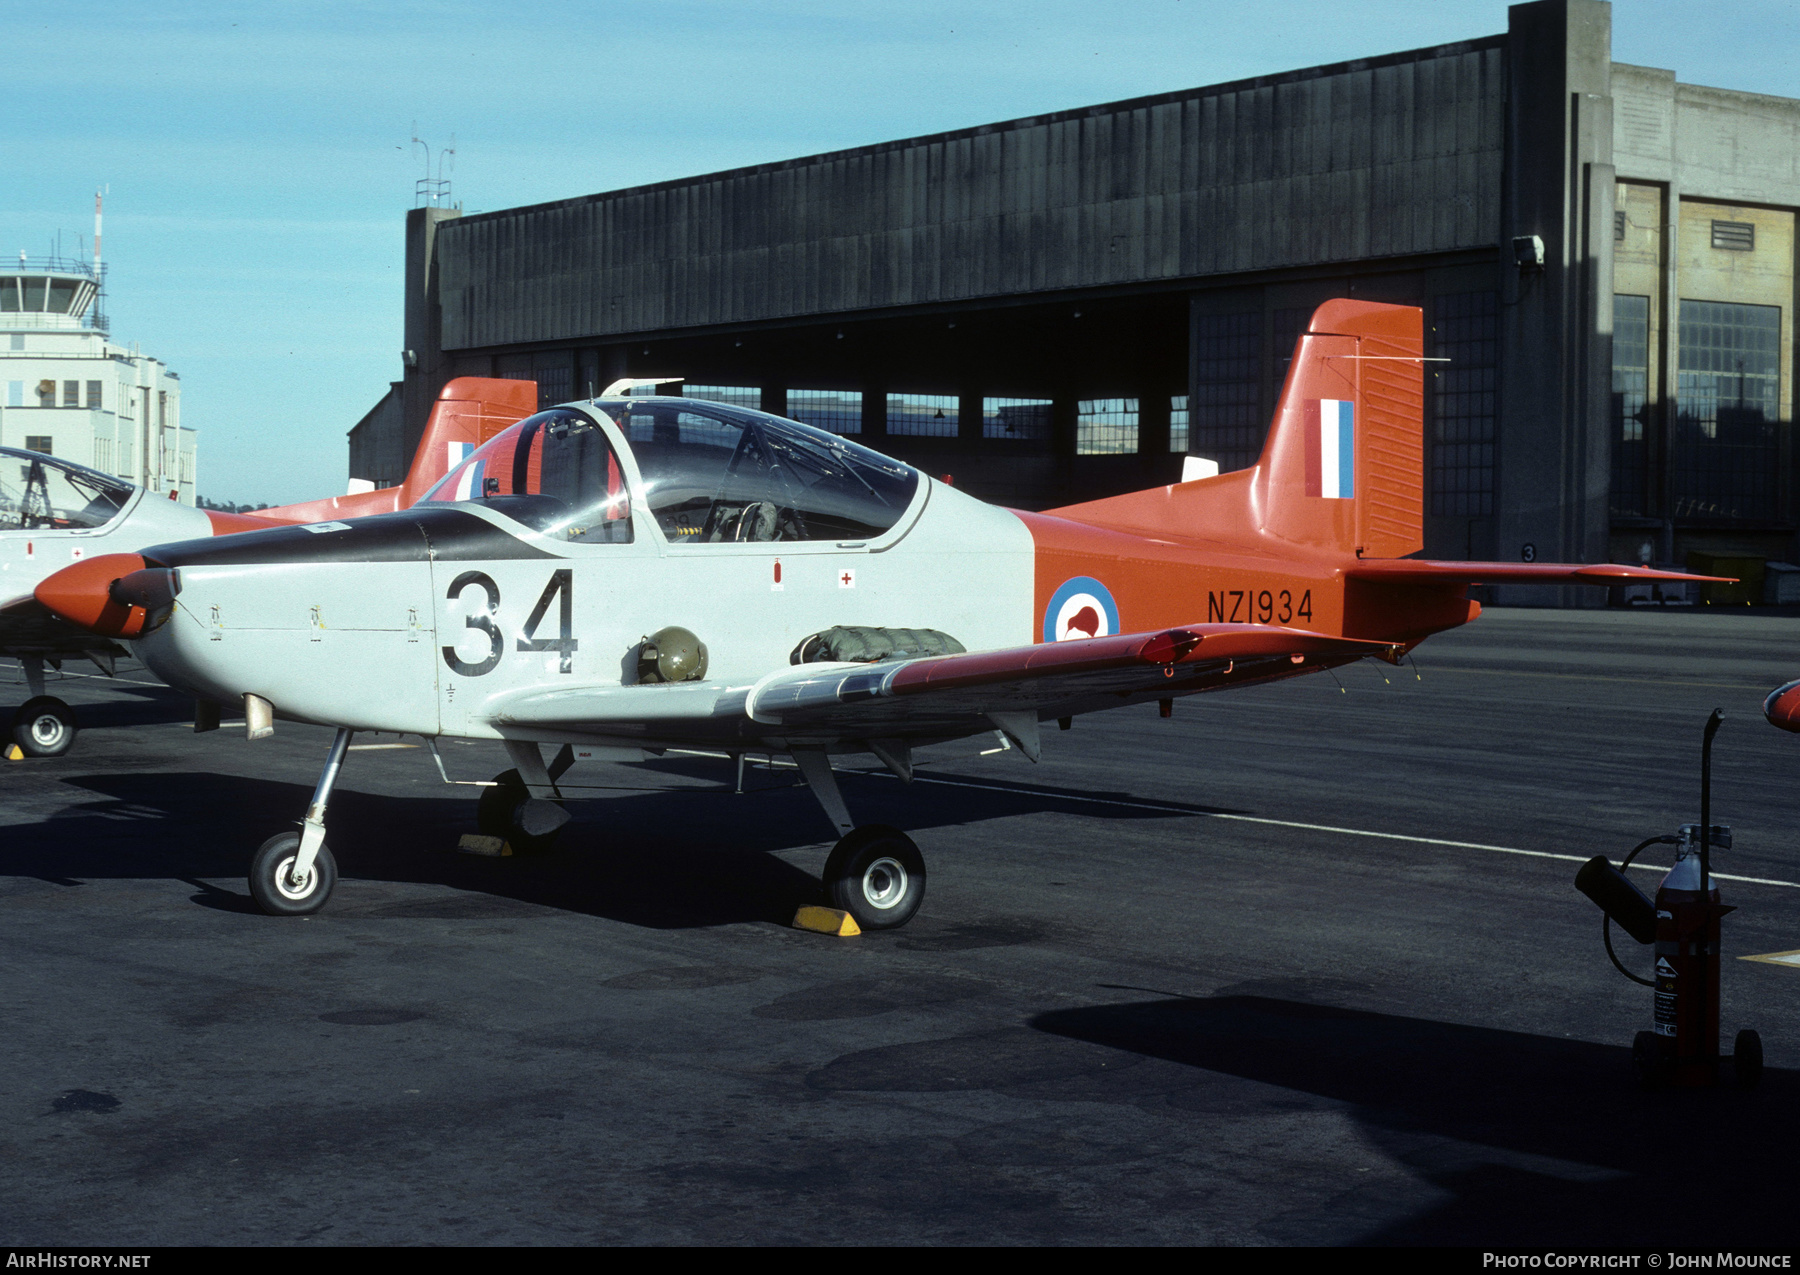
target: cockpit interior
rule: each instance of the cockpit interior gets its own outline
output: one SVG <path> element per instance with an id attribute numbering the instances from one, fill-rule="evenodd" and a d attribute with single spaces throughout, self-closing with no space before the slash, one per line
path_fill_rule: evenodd
<path id="1" fill-rule="evenodd" d="M 132 484 L 90 468 L 35 451 L 0 447 L 0 531 L 94 529 L 108 524 L 123 510 L 135 489 Z"/>
<path id="2" fill-rule="evenodd" d="M 908 466 L 823 430 L 768 414 L 699 400 L 637 397 L 552 408 L 518 422 L 476 450 L 425 495 L 425 502 L 483 501 L 497 511 L 556 538 L 585 543 L 626 543 L 632 538 L 631 495 L 621 466 L 596 418 L 603 413 L 623 435 L 641 477 L 640 498 L 670 544 L 867 540 L 896 524 L 918 491 L 919 473 Z"/>

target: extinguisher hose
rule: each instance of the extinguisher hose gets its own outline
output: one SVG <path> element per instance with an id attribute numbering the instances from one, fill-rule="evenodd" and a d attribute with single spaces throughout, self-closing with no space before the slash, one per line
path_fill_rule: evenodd
<path id="1" fill-rule="evenodd" d="M 1608 955 L 1617 969 L 1631 981 L 1646 986 L 1655 987 L 1654 980 L 1641 977 L 1626 969 L 1617 956 L 1610 939 L 1611 917 L 1603 911 L 1603 944 Z M 1652 845 L 1663 844 L 1678 844 L 1678 837 L 1664 835 L 1644 840 L 1625 856 L 1620 865 L 1621 872 L 1627 869 L 1638 854 Z"/>

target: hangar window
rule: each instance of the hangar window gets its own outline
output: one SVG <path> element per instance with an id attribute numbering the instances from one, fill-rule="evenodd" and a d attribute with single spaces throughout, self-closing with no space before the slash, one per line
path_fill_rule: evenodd
<path id="1" fill-rule="evenodd" d="M 1077 406 L 1077 454 L 1086 455 L 1137 453 L 1139 444 L 1139 400 L 1135 398 L 1080 400 Z"/>
<path id="2" fill-rule="evenodd" d="M 1433 373 L 1431 401 L 1433 412 L 1429 440 L 1430 509 L 1434 515 L 1487 517 L 1493 513 L 1498 360 L 1498 296 L 1490 291 L 1436 296 L 1432 324 L 1432 354 L 1450 360 Z"/>
<path id="3" fill-rule="evenodd" d="M 33 451 L 0 447 L 0 530 L 41 530 L 97 528 L 111 521 L 127 503 L 134 489 L 128 484 L 95 470 Z M 44 444 L 47 452 L 50 439 L 35 437 L 27 441 Z"/>
<path id="4" fill-rule="evenodd" d="M 1679 354 L 1674 469 L 1677 516 L 1771 519 L 1777 516 L 1780 449 L 1780 353 L 1781 311 L 1780 307 L 1681 299 L 1679 315 Z"/>
<path id="5" fill-rule="evenodd" d="M 578 543 L 624 543 L 632 541 L 629 495 L 617 458 L 598 424 L 582 412 L 556 408 L 527 418 L 486 442 L 429 491 L 421 504 L 480 500 L 501 513 L 552 537 Z"/>
<path id="6" fill-rule="evenodd" d="M 983 438 L 1031 441 L 1049 441 L 1051 434 L 1051 400 L 1022 398 L 1003 398 L 989 397 L 983 399 Z"/>
<path id="7" fill-rule="evenodd" d="M 886 417 L 888 435 L 954 437 L 959 433 L 958 421 L 959 405 L 957 395 L 890 393 L 887 397 Z"/>
<path id="8" fill-rule="evenodd" d="M 786 413 L 788 417 L 838 435 L 854 435 L 861 433 L 862 415 L 862 395 L 860 391 L 790 389 L 787 394 Z"/>
<path id="9" fill-rule="evenodd" d="M 1190 405 L 1190 451 L 1218 461 L 1221 472 L 1246 468 L 1258 460 L 1268 425 L 1260 408 L 1262 361 L 1262 314 L 1256 313 L 1196 316 L 1192 322 L 1192 385 L 1194 391 Z"/>
<path id="10" fill-rule="evenodd" d="M 1650 300 L 1649 296 L 1620 294 L 1614 296 L 1612 391 L 1613 442 L 1610 510 L 1614 515 L 1639 516 L 1646 512 L 1648 461 L 1646 437 L 1649 408 L 1649 326 Z"/>
<path id="11" fill-rule="evenodd" d="M 1176 454 L 1187 454 L 1189 441 L 1189 400 L 1187 395 L 1171 396 L 1170 405 L 1170 452 Z"/>
<path id="12" fill-rule="evenodd" d="M 1755 225 L 1751 223 L 1742 223 L 1729 221 L 1713 220 L 1711 224 L 1711 246 L 1716 249 L 1739 251 L 1753 251 L 1755 246 Z"/>
<path id="13" fill-rule="evenodd" d="M 76 380 L 66 380 L 63 382 L 62 403 L 63 408 L 78 408 L 80 404 L 80 382 Z"/>
<path id="14" fill-rule="evenodd" d="M 771 541 L 867 539 L 892 527 L 913 500 L 919 475 L 907 466 L 819 429 L 759 412 L 716 410 L 686 399 L 619 404 L 613 411 L 639 466 L 645 503 L 670 543 L 741 543 Z"/>
<path id="15" fill-rule="evenodd" d="M 687 385 L 679 388 L 682 397 L 723 403 L 727 405 L 755 410 L 761 407 L 761 387 L 750 386 Z"/>

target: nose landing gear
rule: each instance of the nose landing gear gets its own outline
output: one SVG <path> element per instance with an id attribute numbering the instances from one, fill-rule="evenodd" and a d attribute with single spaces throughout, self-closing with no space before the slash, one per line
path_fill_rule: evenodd
<path id="1" fill-rule="evenodd" d="M 318 911 L 326 904 L 338 879 L 335 861 L 326 845 L 324 820 L 330 795 L 354 732 L 340 727 L 336 733 L 300 831 L 280 834 L 267 840 L 254 855 L 249 876 L 250 893 L 263 911 L 276 916 L 307 915 Z"/>

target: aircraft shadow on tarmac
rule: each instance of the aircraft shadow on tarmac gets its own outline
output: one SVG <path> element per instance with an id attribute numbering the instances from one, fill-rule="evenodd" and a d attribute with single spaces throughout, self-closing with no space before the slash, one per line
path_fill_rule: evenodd
<path id="1" fill-rule="evenodd" d="M 1368 1244 L 1575 1243 L 1643 1248 L 1660 1245 L 1791 1246 L 1792 1151 L 1800 1137 L 1800 1072 L 1770 1068 L 1757 1090 L 1641 1090 L 1632 1081 L 1628 1048 L 1247 995 L 1211 996 L 1053 1010 L 1030 1022 L 1038 1031 L 1203 1069 L 1199 1088 L 1170 1094 L 1171 1104 L 1228 1116 L 1235 1106 L 1257 1105 L 1230 1076 L 1313 1096 L 1345 1111 L 1377 1146 L 1452 1198 L 1425 1212 L 1394 1223 L 1392 1179 L 1349 1191 L 1325 1205 L 1264 1224 L 1270 1240 L 1293 1244 L 1344 1243 L 1348 1234 Z"/>
<path id="2" fill-rule="evenodd" d="M 714 786 L 622 793 L 570 804 L 574 818 L 549 855 L 489 860 L 450 852 L 462 834 L 474 830 L 473 788 L 427 798 L 369 795 L 342 785 L 330 805 L 328 837 L 344 883 L 326 912 L 354 915 L 356 881 L 437 884 L 493 896 L 490 906 L 471 901 L 412 904 L 394 915 L 488 915 L 512 902 L 563 909 L 656 928 L 702 927 L 748 921 L 788 922 L 799 904 L 818 901 L 818 879 L 772 853 L 807 846 L 828 847 L 833 837 L 811 794 L 778 771 L 753 773 L 744 796 Z M 65 883 L 84 878 L 166 878 L 196 883 L 196 904 L 224 911 L 252 911 L 246 895 L 198 880 L 242 877 L 250 855 L 265 838 L 293 828 L 311 793 L 300 784 L 212 773 L 126 772 L 65 777 L 63 783 L 106 799 L 70 807 L 44 823 L 11 825 L 0 851 L 0 874 Z M 846 797 L 863 822 L 886 822 L 910 829 L 971 823 L 1046 810 L 1071 809 L 1110 820 L 1179 818 L 1185 809 L 1072 806 L 1068 795 L 1046 788 L 994 784 L 974 789 L 839 772 Z M 660 765 L 661 776 L 621 766 L 608 782 L 655 784 L 688 776 L 718 780 L 721 772 L 677 762 Z"/>

